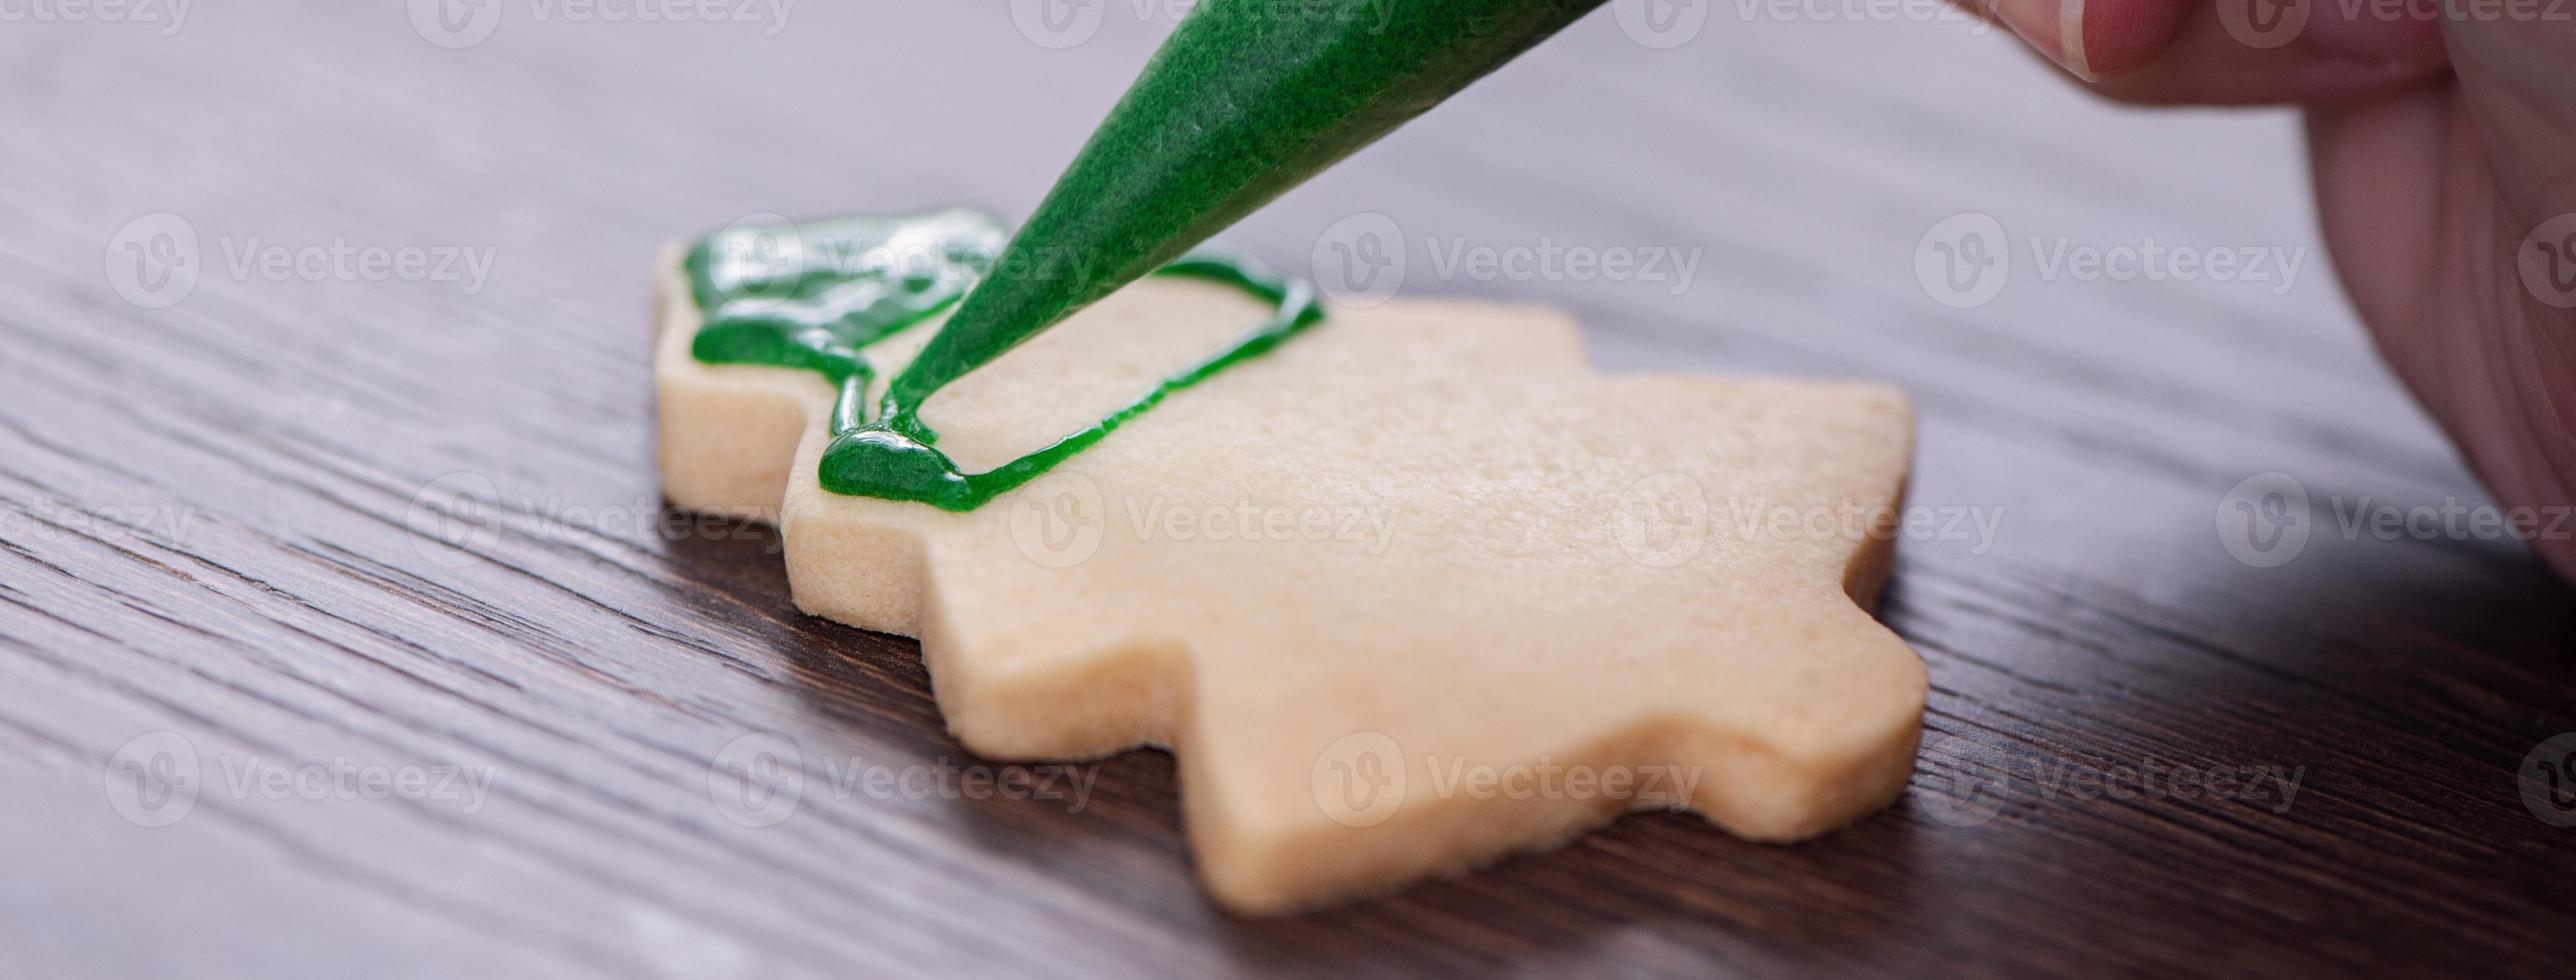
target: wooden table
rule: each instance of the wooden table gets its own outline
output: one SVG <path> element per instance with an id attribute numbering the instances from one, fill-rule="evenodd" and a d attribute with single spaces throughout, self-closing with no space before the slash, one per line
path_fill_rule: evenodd
<path id="1" fill-rule="evenodd" d="M 1140 752 L 1051 775 L 1092 781 L 1084 802 L 834 786 L 851 771 L 965 772 L 982 765 L 943 733 L 912 644 L 797 615 L 770 532 L 669 522 L 655 491 L 645 351 L 648 265 L 660 244 L 758 212 L 817 214 L 966 202 L 1024 214 L 1171 21 L 1161 6 L 1107 1 L 1053 35 L 994 3 L 744 4 L 749 23 L 644 22 L 547 0 L 489 6 L 499 21 L 416 28 L 401 4 L 203 4 L 181 22 L 1 22 L 0 499 L 0 976 L 705 976 L 1482 972 L 1749 976 L 2561 971 L 2576 911 L 2576 829 L 2517 781 L 2544 740 L 2576 728 L 2570 591 L 2517 543 L 2487 532 L 2373 533 L 2372 515 L 2486 498 L 2366 347 L 2316 245 L 2291 115 L 2108 111 L 1966 23 L 1708 3 L 1701 31 L 1632 37 L 1609 11 L 1239 228 L 1229 240 L 1296 269 L 1344 217 L 1382 214 L 1405 235 L 1407 292 L 1544 300 L 1583 317 L 1602 365 L 1890 378 L 1923 412 L 1914 501 L 1934 523 L 1909 536 L 1883 615 L 1931 665 L 1928 743 L 1908 798 L 1847 832 L 1792 848 L 1743 844 L 1685 815 L 1632 816 L 1563 850 L 1317 915 L 1245 922 L 1211 909 L 1192 882 L 1168 757 Z M 1702 255 L 1693 280 L 1473 275 L 1450 255 L 1543 246 Z M 710 768 L 757 732 L 792 745 L 807 779 L 791 818 L 761 827 L 730 820 Z M 2142 254 L 2148 245 L 2299 258 L 2265 278 L 2086 271 L 2080 256 Z M 1945 278 L 1962 230 L 2009 246 L 2002 281 Z M 2304 494 L 2305 543 L 2274 533 Z"/>

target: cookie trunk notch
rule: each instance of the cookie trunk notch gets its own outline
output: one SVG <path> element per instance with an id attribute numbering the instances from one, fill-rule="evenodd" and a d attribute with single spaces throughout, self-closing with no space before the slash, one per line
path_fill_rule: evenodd
<path id="1" fill-rule="evenodd" d="M 1603 0 L 1203 0 L 1166 41 L 945 328 L 887 390 L 887 414 L 904 418 L 939 388 L 1189 250 L 1276 197 L 1419 115 L 1599 6 Z"/>

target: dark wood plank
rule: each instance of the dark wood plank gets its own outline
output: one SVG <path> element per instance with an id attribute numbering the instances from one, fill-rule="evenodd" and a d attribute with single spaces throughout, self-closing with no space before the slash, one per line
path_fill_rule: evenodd
<path id="1" fill-rule="evenodd" d="M 14 178 L 0 206 L 0 764 L 0 975 L 754 976 L 876 973 L 1868 975 L 2544 972 L 2576 919 L 2571 834 L 2526 809 L 2515 779 L 2527 753 L 2576 724 L 2569 590 L 2512 541 L 2341 534 L 2334 507 L 2482 504 L 2475 482 L 2369 353 L 2317 249 L 2289 115 L 2112 113 L 1960 23 L 1778 23 L 1725 7 L 1679 48 L 1638 47 L 1605 14 L 1244 225 L 1230 239 L 1292 269 L 1343 216 L 1382 213 L 1406 232 L 1408 291 L 1551 301 L 1583 316 L 1604 365 L 1870 376 L 1904 384 L 1924 412 L 1916 503 L 1993 522 L 1991 531 L 1908 541 L 1883 613 L 1932 666 L 1931 731 L 1914 792 L 1892 811 L 1809 846 L 1750 846 L 1683 816 L 1636 816 L 1559 851 L 1318 915 L 1249 923 L 1208 908 L 1190 880 L 1169 759 L 1145 752 L 1078 767 L 1004 767 L 968 756 L 942 732 L 912 645 L 796 615 L 770 532 L 665 513 L 650 471 L 646 267 L 662 242 L 753 213 L 904 209 L 953 200 L 1024 212 L 1169 23 L 1111 2 L 1096 38 L 1061 51 L 1031 43 L 1003 5 L 790 5 L 782 25 L 605 23 L 512 3 L 491 39 L 459 50 L 428 43 L 395 5 L 249 3 L 193 9 L 183 26 L 19 21 L 0 27 L 0 162 Z M 2048 279 L 2023 255 L 1995 301 L 1963 311 L 1933 303 L 1912 269 L 1925 230 L 1958 212 L 1987 213 L 2022 242 L 2288 249 L 2305 262 L 2286 284 Z M 1691 283 L 1478 279 L 1439 271 L 1451 247 L 1538 245 L 1698 250 Z M 488 282 L 270 279 L 238 255 L 343 243 L 488 255 Z M 2214 520 L 2241 479 L 2287 472 L 2310 494 L 2321 528 L 2290 564 L 2258 569 L 2231 559 Z M 103 274 L 129 221 L 166 211 L 197 235 L 199 282 L 172 307 L 135 306 Z M 789 818 L 746 827 L 711 769 L 746 735 L 791 743 L 807 787 Z M 861 767 L 982 767 L 1083 792 L 1073 799 L 916 799 L 832 785 Z M 2297 772 L 2297 792 L 2141 797 L 2145 767 Z M 196 758 L 193 800 L 144 809 L 128 770 L 182 745 Z M 390 800 L 342 792 L 341 764 L 471 778 Z M 321 766 L 323 800 L 260 780 Z M 2113 773 L 2118 794 L 2092 794 L 2067 772 Z"/>

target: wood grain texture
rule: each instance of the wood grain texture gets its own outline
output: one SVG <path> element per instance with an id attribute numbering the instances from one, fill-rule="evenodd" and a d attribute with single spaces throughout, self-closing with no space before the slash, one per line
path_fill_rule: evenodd
<path id="1" fill-rule="evenodd" d="M 1213 912 L 1191 883 L 1168 758 L 1142 752 L 1039 776 L 1090 781 L 1084 801 L 836 789 L 846 773 L 984 767 L 943 735 L 912 645 L 796 615 L 771 533 L 666 515 L 653 485 L 646 344 L 649 261 L 663 242 L 758 212 L 813 214 L 965 202 L 1023 214 L 1170 23 L 1112 0 L 1088 43 L 1049 49 L 1016 30 L 1008 5 L 912 2 L 749 8 L 753 24 L 604 23 L 549 4 L 507 3 L 490 38 L 456 50 L 426 41 L 400 5 L 258 2 L 192 8 L 184 24 L 0 23 L 0 261 L 0 866 L 0 976 L 673 976 L 1101 974 L 2082 975 L 2555 972 L 2576 916 L 2576 835 L 2526 806 L 2516 775 L 2542 740 L 2576 728 L 2571 592 L 2513 540 L 2341 532 L 2336 509 L 2482 504 L 2475 482 L 2372 358 L 2316 249 L 2292 117 L 2106 111 L 1963 23 L 1792 22 L 1716 4 L 1702 33 L 1668 50 L 1635 45 L 1607 12 L 1237 229 L 1230 241 L 1294 269 L 1345 215 L 1381 213 L 1405 232 L 1408 292 L 1552 301 L 1580 315 L 1603 365 L 1881 377 L 1907 387 L 1924 413 L 1914 501 L 1931 513 L 1990 517 L 1993 531 L 1904 541 L 1883 616 L 1927 658 L 1935 689 L 1914 793 L 1851 831 L 1790 849 L 1738 843 L 1686 816 L 1634 816 L 1562 850 L 1320 915 L 1251 923 Z M 2059 244 L 2107 248 L 2147 242 L 2302 255 L 2287 283 L 2089 279 L 2036 261 Z M 1472 276 L 1451 251 L 1539 244 L 1701 250 L 1692 282 Z M 1950 310 L 1915 280 L 1916 245 L 1941 218 L 1973 210 L 2009 230 L 2015 265 L 1992 303 Z M 2241 479 L 2275 471 L 2311 495 L 2316 531 L 2294 562 L 2257 569 L 2223 548 L 2222 505 Z M 342 244 L 489 255 L 488 282 L 269 273 L 262 252 Z M 805 785 L 791 816 L 765 827 L 729 820 L 716 763 L 756 732 L 791 744 Z M 196 238 L 196 285 L 166 309 L 130 303 L 115 286 L 133 220 L 173 213 Z M 2297 771 L 2297 794 L 2140 794 L 2144 767 Z M 169 764 L 192 753 L 192 800 L 150 809 L 126 763 Z M 490 779 L 374 794 L 331 767 Z"/>

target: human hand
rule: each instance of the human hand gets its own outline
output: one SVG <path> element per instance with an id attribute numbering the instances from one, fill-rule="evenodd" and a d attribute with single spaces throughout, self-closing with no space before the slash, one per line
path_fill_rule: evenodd
<path id="1" fill-rule="evenodd" d="M 2552 527 L 2550 516 L 2576 505 L 2576 33 L 2556 0 L 2264 0 L 1996 0 L 1993 14 L 2044 56 L 2105 97 L 2141 104 L 2295 104 L 2304 105 L 2320 223 L 2339 276 L 2385 359 L 2451 436 L 2512 518 L 2540 515 L 2524 532 Z M 2557 536 L 2532 543 L 2564 575 L 2576 580 L 2576 542 Z"/>

